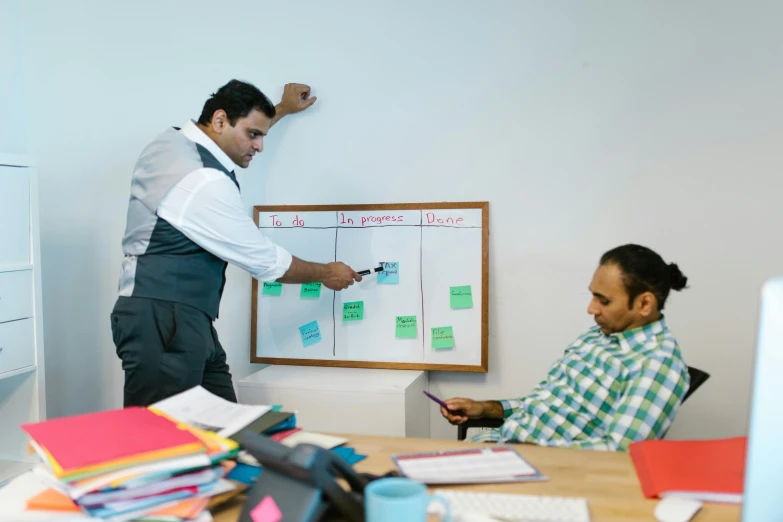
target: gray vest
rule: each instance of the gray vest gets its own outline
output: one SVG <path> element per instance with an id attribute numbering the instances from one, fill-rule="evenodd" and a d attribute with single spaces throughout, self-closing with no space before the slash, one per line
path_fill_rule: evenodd
<path id="1" fill-rule="evenodd" d="M 164 132 L 144 149 L 134 168 L 125 234 L 122 243 L 124 258 L 118 292 L 122 296 L 151 298 L 182 303 L 200 309 L 213 320 L 217 318 L 220 300 L 225 282 L 226 262 L 203 249 L 155 213 L 160 201 L 171 188 L 187 175 L 200 168 L 212 168 L 224 172 L 238 186 L 236 178 L 207 149 L 185 137 L 175 127 Z"/>

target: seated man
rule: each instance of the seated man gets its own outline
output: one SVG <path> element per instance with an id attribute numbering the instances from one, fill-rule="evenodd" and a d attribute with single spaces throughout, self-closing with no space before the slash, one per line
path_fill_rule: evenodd
<path id="1" fill-rule="evenodd" d="M 449 411 L 441 406 L 441 413 L 453 424 L 461 424 L 471 418 L 506 419 L 501 428 L 481 432 L 473 441 L 515 441 L 541 445 L 604 450 L 626 450 L 631 442 L 663 437 L 669 428 L 689 386 L 689 376 L 676 340 L 667 327 L 661 312 L 671 289 L 678 291 L 686 287 L 687 279 L 675 264 L 666 264 L 660 256 L 648 248 L 636 245 L 624 245 L 604 253 L 590 285 L 592 299 L 588 309 L 597 324 L 571 344 L 560 360 L 553 364 L 546 378 L 523 398 L 500 401 L 477 401 L 461 398 L 448 399 Z"/>

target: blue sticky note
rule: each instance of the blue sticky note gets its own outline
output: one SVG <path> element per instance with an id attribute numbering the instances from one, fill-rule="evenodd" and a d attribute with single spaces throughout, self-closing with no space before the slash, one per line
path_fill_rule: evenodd
<path id="1" fill-rule="evenodd" d="M 383 262 L 381 263 L 383 270 L 378 273 L 377 280 L 378 284 L 399 284 L 399 262 Z"/>
<path id="2" fill-rule="evenodd" d="M 299 327 L 300 333 L 304 347 L 307 347 L 321 340 L 321 335 L 319 327 L 317 321 L 313 321 L 309 323 Z"/>
<path id="3" fill-rule="evenodd" d="M 365 459 L 366 455 L 355 453 L 355 449 L 350 447 L 338 447 L 331 450 L 352 465 L 361 461 Z"/>
<path id="4" fill-rule="evenodd" d="M 256 481 L 261 472 L 261 468 L 257 466 L 251 466 L 251 465 L 239 462 L 231 470 L 226 476 L 227 479 L 243 483 L 252 486 Z"/>
<path id="5" fill-rule="evenodd" d="M 351 455 L 355 454 L 355 449 L 351 447 L 343 446 L 341 447 L 337 447 L 332 449 L 332 451 L 347 460 Z"/>
<path id="6" fill-rule="evenodd" d="M 349 464 L 353 465 L 367 458 L 367 455 L 360 454 L 356 453 L 354 453 L 347 459 L 349 463 Z"/>

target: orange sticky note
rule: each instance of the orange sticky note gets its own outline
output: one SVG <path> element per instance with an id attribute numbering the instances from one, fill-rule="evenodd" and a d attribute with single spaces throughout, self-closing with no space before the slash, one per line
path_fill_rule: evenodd
<path id="1" fill-rule="evenodd" d="M 282 518 L 282 514 L 273 498 L 267 495 L 250 513 L 253 522 L 279 522 Z"/>
<path id="2" fill-rule="evenodd" d="M 26 509 L 31 510 L 57 511 L 74 512 L 80 512 L 82 511 L 72 499 L 63 493 L 52 488 L 49 488 L 34 496 L 26 501 Z"/>

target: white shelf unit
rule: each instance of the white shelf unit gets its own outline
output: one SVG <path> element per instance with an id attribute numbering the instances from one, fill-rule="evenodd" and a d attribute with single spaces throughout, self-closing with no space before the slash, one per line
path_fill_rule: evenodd
<path id="1" fill-rule="evenodd" d="M 297 426 L 309 431 L 407 437 L 430 438 L 430 401 L 423 393 L 428 387 L 428 373 L 424 371 L 406 370 L 271 365 L 237 382 L 239 403 L 248 404 L 281 404 L 284 411 L 295 411 L 297 415 Z"/>
<path id="2" fill-rule="evenodd" d="M 0 154 L 0 484 L 32 467 L 37 459 L 28 453 L 28 440 L 20 425 L 37 422 L 46 418 L 43 329 L 42 319 L 40 246 L 38 212 L 38 190 L 36 169 L 29 159 L 18 155 Z"/>

